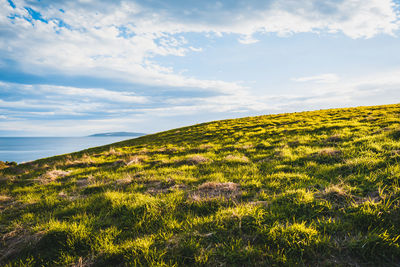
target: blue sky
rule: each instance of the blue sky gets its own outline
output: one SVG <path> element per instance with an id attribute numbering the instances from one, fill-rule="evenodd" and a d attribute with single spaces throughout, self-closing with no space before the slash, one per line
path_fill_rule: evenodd
<path id="1" fill-rule="evenodd" d="M 99 132 L 120 131 L 155 132 L 212 120 L 266 114 L 351 106 L 387 104 L 400 102 L 400 1 L 382 0 L 334 0 L 190 1 L 186 0 L 168 1 L 116 1 L 72 0 L 68 1 L 32 0 L 0 0 L 0 136 L 81 136 Z"/>

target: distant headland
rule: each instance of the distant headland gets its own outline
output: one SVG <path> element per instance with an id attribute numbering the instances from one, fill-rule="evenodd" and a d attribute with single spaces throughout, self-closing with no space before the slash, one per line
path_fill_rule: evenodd
<path id="1" fill-rule="evenodd" d="M 136 137 L 146 135 L 145 133 L 129 132 L 110 132 L 108 133 L 100 133 L 89 135 L 89 137 L 101 137 L 118 136 L 134 136 Z"/>

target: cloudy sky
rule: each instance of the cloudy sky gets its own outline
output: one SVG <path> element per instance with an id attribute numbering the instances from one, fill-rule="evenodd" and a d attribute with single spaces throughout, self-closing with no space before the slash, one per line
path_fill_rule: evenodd
<path id="1" fill-rule="evenodd" d="M 203 0 L 139 0 L 135 1 L 77 0 L 0 0 L 0 136 L 80 136 L 99 132 L 120 131 L 155 132 L 212 120 L 266 114 L 365 105 L 400 103 L 400 1 L 382 0 L 223 0 L 219 1 Z"/>

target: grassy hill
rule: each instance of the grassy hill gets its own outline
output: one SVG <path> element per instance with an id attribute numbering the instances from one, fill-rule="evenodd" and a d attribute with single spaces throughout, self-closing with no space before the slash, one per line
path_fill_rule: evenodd
<path id="1" fill-rule="evenodd" d="M 4 165 L 0 172 L 0 265 L 17 266 L 21 265 L 114 266 L 118 265 L 177 266 L 188 265 L 227 266 L 289 265 L 394 265 L 400 263 L 400 164 L 400 105 L 338 109 L 254 117 L 211 122 L 168 131 L 114 144 L 10 167 Z"/>

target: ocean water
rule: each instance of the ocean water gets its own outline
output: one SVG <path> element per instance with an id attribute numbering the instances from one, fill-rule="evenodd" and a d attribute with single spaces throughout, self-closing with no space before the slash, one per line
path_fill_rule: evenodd
<path id="1" fill-rule="evenodd" d="M 93 147 L 105 145 L 129 139 L 136 138 L 134 137 L 126 136 L 114 137 L 0 137 L 0 161 L 13 161 L 20 163 L 57 155 L 74 152 Z"/>

